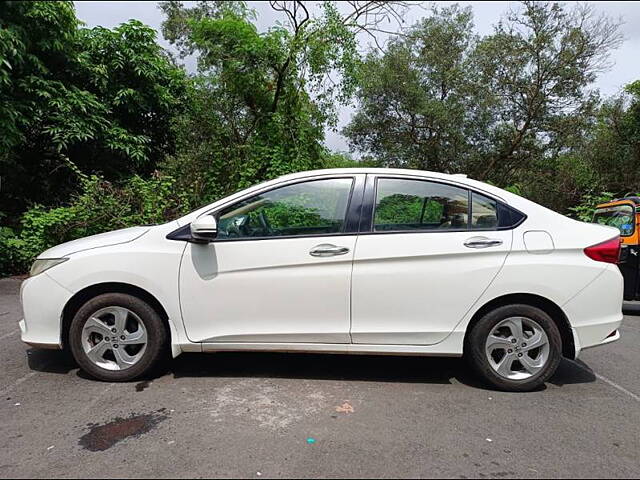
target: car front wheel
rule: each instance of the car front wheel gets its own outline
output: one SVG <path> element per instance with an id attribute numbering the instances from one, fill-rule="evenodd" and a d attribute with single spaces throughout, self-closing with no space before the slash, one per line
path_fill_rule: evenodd
<path id="1" fill-rule="evenodd" d="M 166 329 L 158 313 L 148 304 L 137 297 L 120 293 L 107 293 L 95 297 L 83 305 L 73 318 L 69 333 L 69 341 L 72 354 L 81 368 L 92 376 L 101 380 L 113 382 L 128 381 L 150 373 L 160 362 L 163 356 L 167 339 Z"/>
<path id="2" fill-rule="evenodd" d="M 529 391 L 541 387 L 555 372 L 561 359 L 562 345 L 560 333 L 556 324 L 547 313 L 540 309 L 529 305 L 507 305 L 496 309 L 483 316 L 474 326 L 468 335 L 465 347 L 465 356 L 475 370 L 489 383 L 499 389 L 509 391 Z"/>

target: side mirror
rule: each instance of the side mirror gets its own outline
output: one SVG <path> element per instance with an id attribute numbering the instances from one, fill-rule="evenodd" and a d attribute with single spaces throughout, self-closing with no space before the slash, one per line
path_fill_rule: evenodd
<path id="1" fill-rule="evenodd" d="M 204 215 L 191 222 L 190 229 L 192 240 L 198 243 L 207 243 L 215 239 L 217 234 L 217 223 L 215 217 L 212 215 Z"/>

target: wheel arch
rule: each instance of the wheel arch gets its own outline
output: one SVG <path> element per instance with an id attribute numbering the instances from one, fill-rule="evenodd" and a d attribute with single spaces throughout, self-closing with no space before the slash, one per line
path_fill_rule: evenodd
<path id="1" fill-rule="evenodd" d="M 169 321 L 169 317 L 166 310 L 157 298 L 145 289 L 131 284 L 120 282 L 106 282 L 89 286 L 82 289 L 77 292 L 68 300 L 63 309 L 60 336 L 63 348 L 65 349 L 69 346 L 68 338 L 70 326 L 73 319 L 78 310 L 89 300 L 101 294 L 110 293 L 121 293 L 134 296 L 146 302 L 157 312 L 166 328 L 169 341 L 172 342 L 172 331 Z"/>
<path id="2" fill-rule="evenodd" d="M 549 299 L 539 295 L 528 293 L 515 293 L 501 296 L 490 300 L 477 310 L 471 319 L 466 329 L 464 341 L 464 350 L 466 350 L 468 336 L 478 321 L 489 312 L 497 308 L 508 305 L 519 304 L 524 304 L 536 307 L 542 310 L 549 315 L 558 327 L 562 340 L 562 353 L 565 358 L 575 359 L 576 349 L 572 329 L 568 319 L 561 307 Z"/>

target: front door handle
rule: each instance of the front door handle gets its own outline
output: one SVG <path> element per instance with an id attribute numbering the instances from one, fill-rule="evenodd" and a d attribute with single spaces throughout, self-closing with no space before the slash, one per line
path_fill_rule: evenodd
<path id="1" fill-rule="evenodd" d="M 464 245 L 469 248 L 477 248 L 475 249 L 492 247 L 501 245 L 503 243 L 502 240 L 496 239 L 490 239 L 486 237 L 473 237 L 468 239 L 464 243 Z"/>
<path id="2" fill-rule="evenodd" d="M 340 255 L 343 255 L 349 252 L 349 248 L 335 245 L 331 244 L 321 244 L 312 248 L 309 253 L 311 256 L 320 257 L 328 257 Z"/>

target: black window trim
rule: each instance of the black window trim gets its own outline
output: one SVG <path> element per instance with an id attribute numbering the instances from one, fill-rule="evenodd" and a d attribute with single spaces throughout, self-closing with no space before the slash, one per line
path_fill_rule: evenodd
<path id="1" fill-rule="evenodd" d="M 511 230 L 517 228 L 527 219 L 527 215 L 510 205 L 503 199 L 496 195 L 477 188 L 473 188 L 463 183 L 437 178 L 419 175 L 403 174 L 382 174 L 359 172 L 355 173 L 316 175 L 288 180 L 274 185 L 270 185 L 219 205 L 199 215 L 212 214 L 216 216 L 222 210 L 229 206 L 246 199 L 284 186 L 318 180 L 329 179 L 351 178 L 353 182 L 348 205 L 344 231 L 335 233 L 262 237 L 250 237 L 226 239 L 216 239 L 212 242 L 252 241 L 282 239 L 323 237 L 336 236 L 424 233 L 478 232 Z M 373 231 L 373 219 L 378 179 L 400 179 L 426 181 L 466 189 L 471 197 L 471 191 L 495 200 L 509 210 L 515 212 L 521 216 L 519 221 L 509 226 L 483 229 L 471 229 L 469 223 L 467 229 L 427 230 L 407 230 Z M 166 238 L 171 240 L 192 241 L 190 234 L 190 223 L 187 224 L 169 233 Z M 469 202 L 469 210 L 472 202 Z"/>
<path id="2" fill-rule="evenodd" d="M 513 230 L 522 224 L 528 216 L 510 205 L 503 199 L 495 194 L 471 187 L 463 183 L 436 178 L 417 175 L 379 174 L 367 174 L 366 182 L 359 233 L 363 235 L 398 234 L 427 233 L 483 232 Z M 416 180 L 434 183 L 465 189 L 468 193 L 468 219 L 466 228 L 442 229 L 398 230 L 391 230 L 375 231 L 374 226 L 374 220 L 378 183 L 380 179 Z M 471 199 L 474 192 L 495 201 L 508 209 L 521 215 L 520 220 L 514 224 L 502 227 L 488 228 L 471 228 Z"/>
<path id="3" fill-rule="evenodd" d="M 343 236 L 358 235 L 362 205 L 365 188 L 366 174 L 362 173 L 337 174 L 317 175 L 292 179 L 254 191 L 213 208 L 200 215 L 213 215 L 218 222 L 220 213 L 226 208 L 250 198 L 287 186 L 323 180 L 348 179 L 352 181 L 343 227 L 341 232 L 318 234 L 272 236 L 227 238 L 215 238 L 209 243 L 241 242 L 267 240 Z M 169 233 L 166 238 L 172 240 L 193 241 L 190 234 L 190 223 L 189 223 Z"/>

